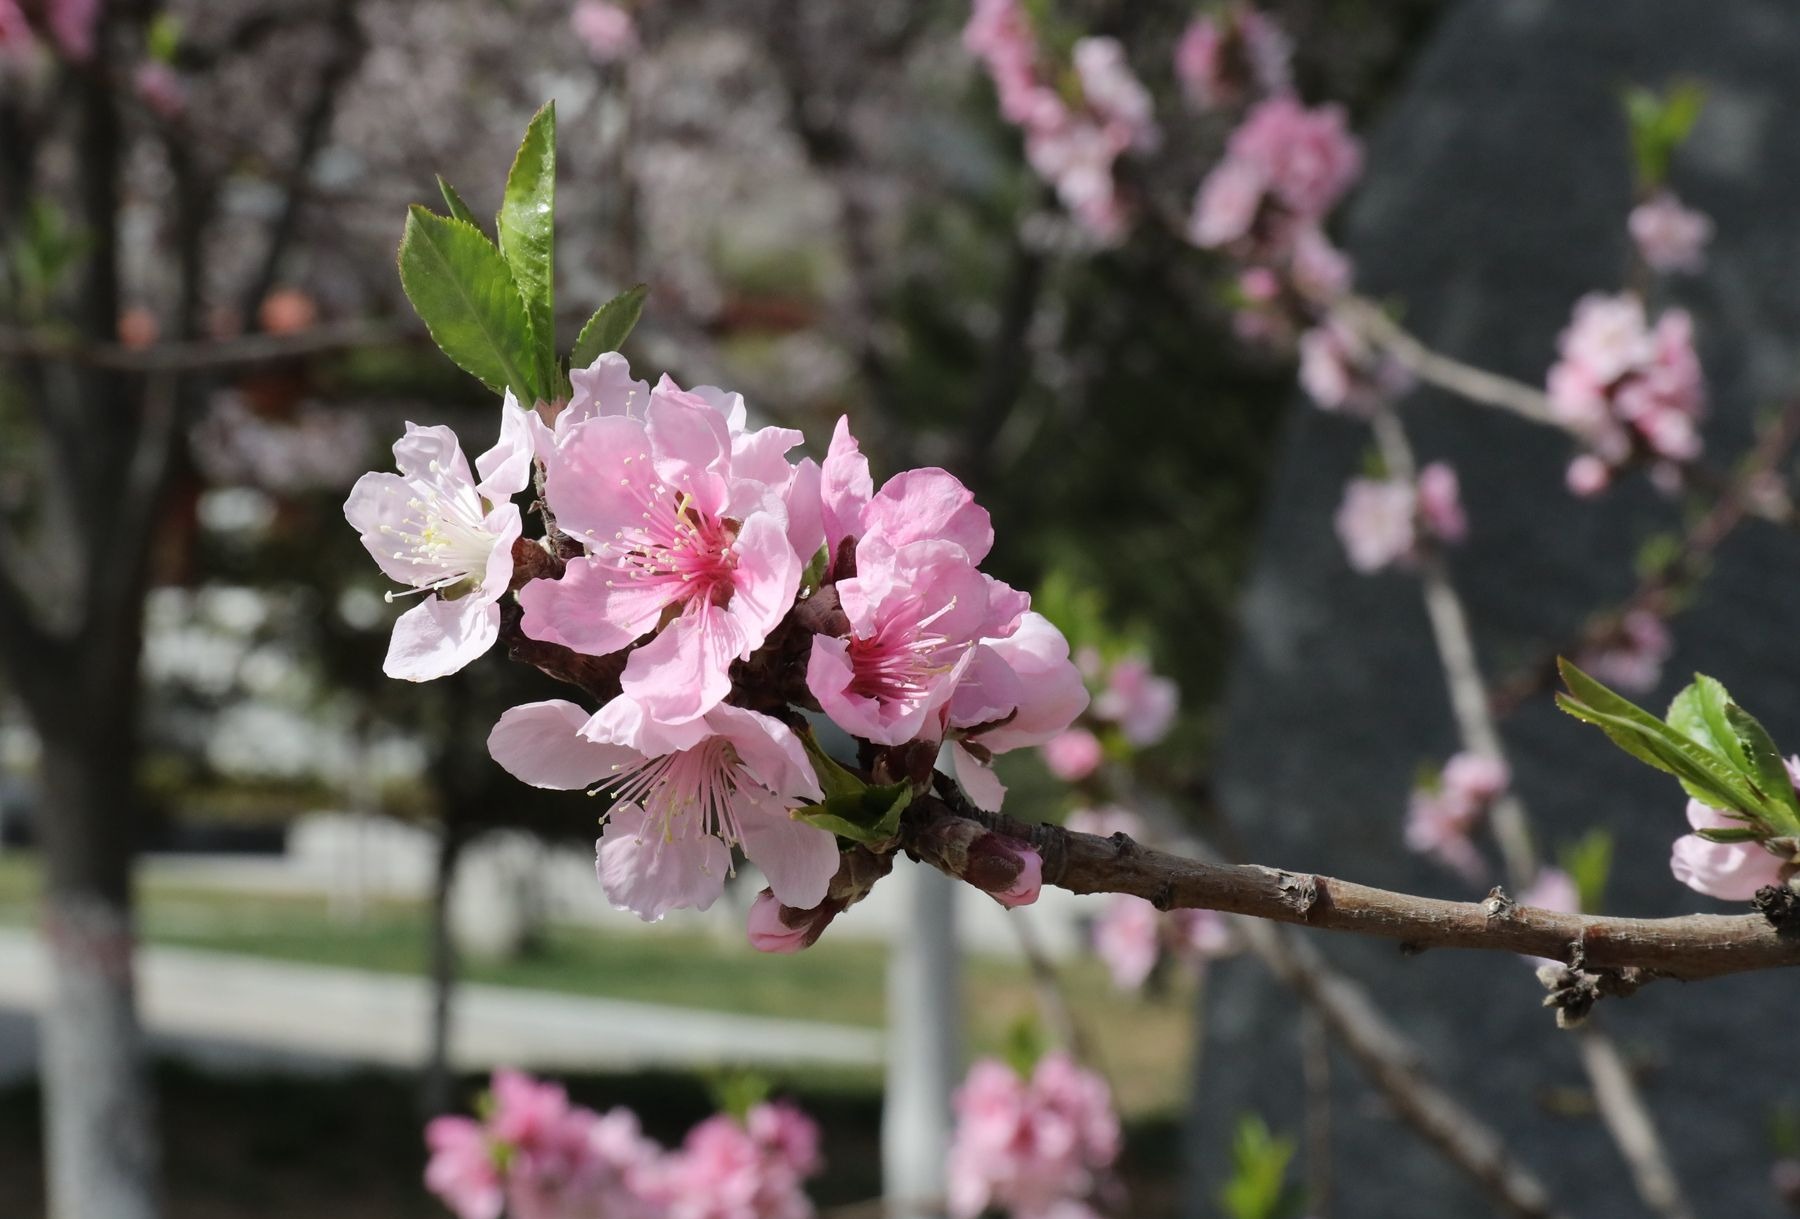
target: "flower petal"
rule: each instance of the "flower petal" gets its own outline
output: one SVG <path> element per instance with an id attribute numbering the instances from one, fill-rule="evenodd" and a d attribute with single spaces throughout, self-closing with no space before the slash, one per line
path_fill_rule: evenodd
<path id="1" fill-rule="evenodd" d="M 777 901 L 800 910 L 812 909 L 825 899 L 840 862 L 835 837 L 829 832 L 792 817 L 782 802 L 772 799 L 744 798 L 740 801 L 739 818 L 745 855 L 766 877 Z"/>
<path id="2" fill-rule="evenodd" d="M 669 834 L 653 823 L 637 805 L 626 803 L 614 807 L 597 844 L 596 873 L 609 900 L 615 907 L 630 910 L 646 922 L 660 920 L 669 910 L 683 908 L 706 910 L 720 895 L 731 866 L 730 853 L 721 840 L 708 834 L 683 834 L 684 825 L 674 826 Z"/>
<path id="3" fill-rule="evenodd" d="M 402 615 L 395 624 L 383 670 L 388 677 L 412 681 L 428 681 L 456 672 L 486 652 L 498 637 L 500 610 L 498 605 L 470 595 L 450 602 L 432 595 Z"/>
<path id="4" fill-rule="evenodd" d="M 617 768 L 639 759 L 633 750 L 617 745 L 596 743 L 579 734 L 589 717 L 586 710 L 567 700 L 550 700 L 516 706 L 504 712 L 488 736 L 488 749 L 495 762 L 524 783 L 537 787 L 564 790 L 583 790 L 611 776 Z"/>
<path id="5" fill-rule="evenodd" d="M 487 499 L 497 502 L 509 499 L 525 488 L 530 481 L 534 452 L 534 444 L 528 416 L 509 389 L 503 401 L 500 437 L 494 446 L 476 458 L 476 469 L 481 476 L 476 490 Z"/>
<path id="6" fill-rule="evenodd" d="M 623 692 L 641 704 L 647 715 L 671 725 L 694 720 L 719 704 L 730 691 L 729 667 L 733 660 L 749 653 L 750 645 L 737 618 L 721 606 L 691 604 L 683 614 L 669 623 L 654 639 L 633 651 L 620 680 Z"/>

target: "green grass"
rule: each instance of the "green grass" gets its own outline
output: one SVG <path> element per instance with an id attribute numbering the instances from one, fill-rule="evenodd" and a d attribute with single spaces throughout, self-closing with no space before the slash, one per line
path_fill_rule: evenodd
<path id="1" fill-rule="evenodd" d="M 635 929 L 616 935 L 595 927 L 554 924 L 533 952 L 513 961 L 466 961 L 463 977 L 490 984 L 739 1013 L 880 1027 L 884 1018 L 886 953 L 876 944 L 827 938 L 807 952 L 790 956 L 762 955 L 737 942 L 689 932 Z M 148 941 L 291 961 L 419 975 L 426 970 L 427 923 L 423 908 L 412 902 L 373 901 L 355 919 L 331 912 L 322 897 L 251 895 L 174 882 L 151 871 L 140 886 L 141 926 Z M 1184 1066 L 1191 1029 L 1188 984 L 1177 984 L 1164 996 L 1149 999 L 1116 994 L 1097 961 L 1081 960 L 1060 967 L 1061 989 L 1128 1115 L 1169 1114 L 1184 1101 L 1189 1081 Z M 965 1024 L 972 1053 L 998 1053 L 1019 1021 L 1033 1018 L 1038 1001 L 1024 966 L 1012 961 L 970 957 L 964 969 Z M 38 881 L 32 861 L 17 854 L 0 856 L 0 924 L 26 924 L 33 918 Z"/>

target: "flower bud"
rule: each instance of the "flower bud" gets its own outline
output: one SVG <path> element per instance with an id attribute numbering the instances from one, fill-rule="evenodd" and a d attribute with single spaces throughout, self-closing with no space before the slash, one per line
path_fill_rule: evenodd
<path id="1" fill-rule="evenodd" d="M 757 951 L 774 954 L 792 954 L 798 952 L 814 944 L 842 906 L 829 900 L 811 910 L 798 910 L 782 905 L 766 887 L 756 897 L 747 915 L 747 930 L 749 941 Z"/>
<path id="2" fill-rule="evenodd" d="M 1017 840 L 990 833 L 977 838 L 970 846 L 967 879 L 1009 908 L 1033 904 L 1038 898 L 1042 885 L 1042 857 L 1035 849 Z"/>

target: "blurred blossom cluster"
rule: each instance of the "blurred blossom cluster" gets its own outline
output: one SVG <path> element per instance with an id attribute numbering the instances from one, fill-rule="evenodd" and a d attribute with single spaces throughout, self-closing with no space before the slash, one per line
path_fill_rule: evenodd
<path id="1" fill-rule="evenodd" d="M 1698 426 L 1706 405 L 1705 385 L 1695 349 L 1692 320 L 1683 309 L 1666 309 L 1651 326 L 1641 299 L 1634 294 L 1594 294 L 1583 297 L 1558 341 L 1559 359 L 1547 375 L 1551 408 L 1557 419 L 1582 439 L 1586 449 L 1568 468 L 1569 487 L 1578 495 L 1594 495 L 1606 487 L 1617 470 L 1637 457 L 1664 464 L 1692 462 L 1703 451 Z"/>
<path id="2" fill-rule="evenodd" d="M 949 1212 L 958 1219 L 971 1219 L 992 1209 L 1014 1219 L 1095 1219 L 1108 1210 L 1103 1201 L 1111 1186 L 1110 1171 L 1119 1153 L 1122 1134 L 1109 1089 L 1101 1078 L 1058 1051 L 1043 1055 L 1027 1078 L 995 1058 L 978 1060 L 953 1098 L 956 1122 L 948 1164 Z"/>
<path id="3" fill-rule="evenodd" d="M 1407 808 L 1404 839 L 1408 849 L 1431 856 L 1475 884 L 1485 877 L 1485 867 L 1471 837 L 1495 802 L 1507 789 L 1511 780 L 1506 764 L 1496 757 L 1464 751 L 1452 756 L 1439 774 L 1414 789 Z"/>
<path id="4" fill-rule="evenodd" d="M 1033 28 L 1031 11 L 1021 0 L 977 0 L 963 35 L 965 46 L 982 60 L 997 91 L 1002 117 L 1023 129 L 1027 161 L 1056 191 L 1062 203 L 1097 241 L 1111 243 L 1124 235 L 1131 211 L 1115 176 L 1114 162 L 1128 150 L 1153 151 L 1160 141 L 1151 96 L 1131 70 L 1120 42 L 1109 37 L 1085 36 L 1073 43 L 1068 67 L 1052 62 Z"/>
<path id="5" fill-rule="evenodd" d="M 1192 20 L 1179 39 L 1174 54 L 1174 71 L 1187 99 L 1197 108 L 1205 110 L 1238 106 L 1257 94 L 1283 94 L 1290 88 L 1292 44 L 1286 35 L 1270 18 L 1249 5 L 1238 3 L 1202 13 Z"/>
<path id="6" fill-rule="evenodd" d="M 1106 757 L 1103 735 L 1110 735 L 1132 749 L 1150 748 L 1165 739 L 1175 723 L 1180 704 L 1180 690 L 1173 680 L 1155 672 L 1146 656 L 1132 651 L 1107 664 L 1095 647 L 1082 647 L 1075 658 L 1083 677 L 1096 685 L 1098 692 L 1079 721 L 1042 744 L 1041 754 L 1047 768 L 1057 779 L 1077 783 L 1093 774 Z"/>
<path id="7" fill-rule="evenodd" d="M 1705 214 L 1685 207 L 1673 193 L 1664 189 L 1632 210 L 1628 219 L 1628 228 L 1640 256 L 1651 270 L 1663 273 L 1697 273 L 1705 267 L 1705 249 L 1713 234 L 1713 222 Z"/>
<path id="8" fill-rule="evenodd" d="M 305 405 L 290 418 L 277 421 L 254 413 L 241 395 L 228 391 L 214 395 L 205 414 L 194 426 L 189 437 L 194 457 L 204 475 L 214 484 L 247 486 L 283 494 L 341 487 L 361 470 L 372 437 L 364 417 L 352 411 Z"/>
<path id="9" fill-rule="evenodd" d="M 430 1121 L 424 1134 L 430 1154 L 425 1184 L 461 1219 L 643 1219 L 808 1219 L 814 1212 L 802 1184 L 821 1167 L 817 1126 L 790 1104 L 754 1104 L 741 1119 L 720 1113 L 697 1125 L 678 1148 L 666 1149 L 642 1134 L 636 1115 L 620 1107 L 602 1114 L 571 1103 L 562 1087 L 513 1071 L 497 1070 L 480 1106 L 481 1117 L 443 1116 Z"/>
<path id="10" fill-rule="evenodd" d="M 1349 481 L 1335 519 L 1335 527 L 1352 569 L 1367 575 L 1392 566 L 1409 564 L 1417 560 L 1421 540 L 1443 544 L 1458 544 L 1467 536 L 1467 518 L 1461 503 L 1459 480 L 1452 466 L 1438 461 L 1422 468 L 1413 484 L 1397 479 L 1356 478 Z"/>

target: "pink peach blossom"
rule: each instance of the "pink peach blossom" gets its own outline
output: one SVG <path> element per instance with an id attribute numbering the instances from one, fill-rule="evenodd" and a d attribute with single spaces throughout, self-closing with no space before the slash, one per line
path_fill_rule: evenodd
<path id="1" fill-rule="evenodd" d="M 1453 467 L 1442 461 L 1426 464 L 1419 472 L 1417 483 L 1417 497 L 1419 518 L 1426 531 L 1443 543 L 1459 543 L 1467 537 L 1467 518 L 1461 503 L 1459 480 Z"/>
<path id="2" fill-rule="evenodd" d="M 1577 658 L 1578 665 L 1602 682 L 1627 692 L 1640 694 L 1653 689 L 1661 678 L 1663 666 L 1673 650 L 1673 639 L 1664 621 L 1649 610 L 1638 609 L 1627 612 L 1613 635 L 1598 646 L 1583 650 Z"/>
<path id="3" fill-rule="evenodd" d="M 1180 689 L 1173 680 L 1155 673 L 1146 657 L 1130 654 L 1116 661 L 1108 671 L 1105 688 L 1094 701 L 1092 711 L 1097 718 L 1116 723 L 1126 741 L 1137 749 L 1153 746 L 1165 738 L 1173 726 L 1180 704 Z"/>
<path id="4" fill-rule="evenodd" d="M 1086 729 L 1075 727 L 1058 734 L 1041 747 L 1043 760 L 1051 775 L 1064 782 L 1078 782 L 1086 778 L 1096 770 L 1104 758 L 1104 752 L 1100 740 Z"/>
<path id="5" fill-rule="evenodd" d="M 1011 634 L 986 638 L 978 644 L 947 708 L 947 725 L 953 738 L 952 759 L 958 783 L 976 806 L 992 811 L 999 808 L 1005 789 L 986 764 L 992 755 L 1044 744 L 1067 728 L 1088 705 L 1089 695 L 1079 671 L 1070 660 L 1068 643 L 1059 630 L 1040 614 L 1026 611 Z"/>
<path id="6" fill-rule="evenodd" d="M 1203 110 L 1235 105 L 1256 92 L 1268 94 L 1284 92 L 1289 86 L 1290 41 L 1273 21 L 1250 6 L 1238 4 L 1217 13 L 1208 12 L 1194 18 L 1178 41 L 1174 58 L 1176 76 L 1191 104 Z"/>
<path id="7" fill-rule="evenodd" d="M 1634 208 L 1629 217 L 1629 229 L 1640 255 L 1649 267 L 1660 272 L 1699 272 L 1705 268 L 1705 249 L 1713 234 L 1713 223 L 1706 214 L 1684 207 L 1674 194 L 1664 190 Z"/>
<path id="8" fill-rule="evenodd" d="M 570 15 L 571 26 L 576 36 L 595 63 L 608 64 L 624 58 L 637 51 L 639 44 L 635 22 L 629 10 L 607 0 L 578 0 Z"/>
<path id="9" fill-rule="evenodd" d="M 969 1219 L 992 1207 L 1020 1219 L 1049 1219 L 1085 1202 L 1099 1188 L 1119 1153 L 1119 1123 L 1106 1083 L 1060 1052 L 1042 1058 L 1027 1081 L 996 1059 L 976 1061 L 955 1098 L 956 1124 L 948 1165 L 948 1209 L 958 1219 Z"/>
<path id="10" fill-rule="evenodd" d="M 519 592 L 526 635 L 597 656 L 621 651 L 643 636 L 655 636 L 633 649 L 621 677 L 622 690 L 653 716 L 671 725 L 693 721 L 718 704 L 730 689 L 729 665 L 754 653 L 793 603 L 803 565 L 788 537 L 785 472 L 778 483 L 769 482 L 766 453 L 742 449 L 732 436 L 730 414 L 696 391 L 683 391 L 666 377 L 650 394 L 644 418 L 600 414 L 575 425 L 546 458 L 546 499 L 561 528 L 584 544 L 588 554 L 570 561 L 560 579 L 534 579 Z M 798 434 L 777 428 L 774 448 L 798 441 Z"/>
<path id="11" fill-rule="evenodd" d="M 1727 901 L 1748 901 L 1760 888 L 1781 883 L 1782 860 L 1757 842 L 1717 843 L 1691 833 L 1677 839 L 1672 850 L 1671 870 L 1676 880 L 1702 894 Z M 1686 817 L 1692 829 L 1741 829 L 1748 823 L 1691 799 L 1686 806 Z"/>
<path id="12" fill-rule="evenodd" d="M 1416 497 L 1414 488 L 1402 481 L 1353 478 L 1346 485 L 1344 497 L 1334 519 L 1335 527 L 1352 569 L 1362 574 L 1370 574 L 1408 559 L 1413 553 L 1416 541 Z"/>
<path id="13" fill-rule="evenodd" d="M 1315 223 L 1328 214 L 1361 171 L 1361 146 L 1349 133 L 1343 108 L 1331 105 L 1308 109 L 1293 95 L 1284 93 L 1258 103 L 1230 138 L 1225 156 L 1202 183 L 1191 230 L 1192 239 L 1203 247 L 1222 246 L 1249 235 L 1257 213 L 1264 201 L 1276 205 L 1287 218 L 1305 224 Z"/>
<path id="14" fill-rule="evenodd" d="M 1149 901 L 1129 895 L 1114 895 L 1108 901 L 1093 928 L 1094 950 L 1106 966 L 1116 988 L 1125 991 L 1137 991 L 1147 981 L 1160 957 L 1163 917 Z"/>
<path id="15" fill-rule="evenodd" d="M 611 902 L 652 922 L 675 908 L 707 909 L 721 894 L 736 846 L 764 873 L 776 898 L 788 906 L 807 910 L 822 902 L 839 863 L 834 836 L 790 815 L 803 800 L 819 801 L 823 796 L 797 737 L 776 719 L 722 703 L 695 720 L 672 725 L 651 719 L 643 706 L 622 695 L 593 716 L 563 699 L 527 704 L 507 710 L 489 736 L 490 755 L 514 776 L 534 786 L 561 789 L 607 786 L 615 798 L 597 847 L 597 874 Z"/>

